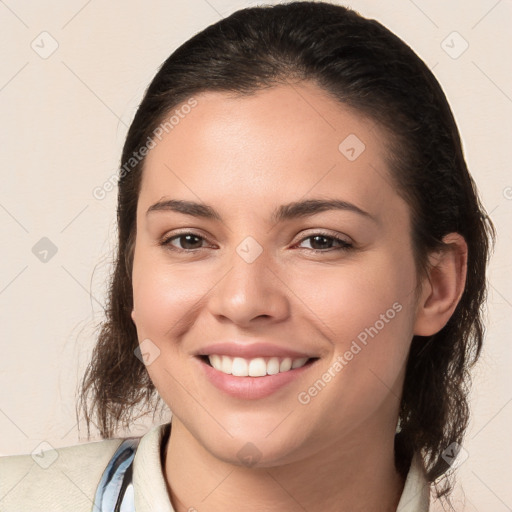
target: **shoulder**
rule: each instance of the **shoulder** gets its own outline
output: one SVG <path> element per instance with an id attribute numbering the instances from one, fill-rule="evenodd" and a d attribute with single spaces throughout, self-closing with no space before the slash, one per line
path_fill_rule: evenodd
<path id="1" fill-rule="evenodd" d="M 5 512 L 17 512 L 23 510 L 52 512 L 73 510 L 73 512 L 91 511 L 97 486 L 107 464 L 124 439 L 119 438 L 86 443 L 54 449 L 49 447 L 32 454 L 0 457 L 0 511 Z"/>

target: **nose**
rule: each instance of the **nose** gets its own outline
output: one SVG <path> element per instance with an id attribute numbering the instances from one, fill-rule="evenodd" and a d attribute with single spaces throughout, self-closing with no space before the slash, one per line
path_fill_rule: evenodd
<path id="1" fill-rule="evenodd" d="M 289 289 L 283 281 L 277 265 L 273 265 L 265 250 L 252 261 L 241 256 L 239 252 L 233 250 L 228 270 L 210 292 L 209 307 L 210 312 L 218 319 L 222 321 L 228 320 L 241 327 L 249 327 L 261 322 L 268 323 L 281 322 L 289 316 L 290 312 Z"/>

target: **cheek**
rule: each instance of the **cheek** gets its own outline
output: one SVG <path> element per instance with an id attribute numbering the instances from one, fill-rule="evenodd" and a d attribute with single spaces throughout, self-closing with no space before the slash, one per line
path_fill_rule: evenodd
<path id="1" fill-rule="evenodd" d="M 201 266 L 186 269 L 161 262 L 158 258 L 150 258 L 142 255 L 139 259 L 135 258 L 133 273 L 133 289 L 136 324 L 140 340 L 141 336 L 158 339 L 171 335 L 176 338 L 187 329 L 186 323 L 190 327 L 191 313 L 208 291 L 208 275 L 202 276 Z"/>
<path id="2" fill-rule="evenodd" d="M 191 388 L 181 341 L 186 332 L 193 328 L 196 318 L 195 312 L 200 308 L 201 301 L 208 293 L 207 276 L 202 279 L 197 270 L 183 270 L 183 267 L 172 266 L 161 261 L 156 257 L 142 254 L 134 259 L 133 275 L 134 317 L 139 343 L 149 338 L 156 348 L 157 356 L 146 368 L 151 379 L 160 394 L 171 410 L 182 411 L 182 386 Z"/>
<path id="3" fill-rule="evenodd" d="M 341 263 L 336 265 L 309 265 L 295 266 L 291 272 L 284 271 L 280 277 L 288 286 L 281 285 L 281 293 L 289 300 L 292 320 L 312 324 L 335 346 L 337 351 L 345 351 L 351 340 L 358 339 L 363 342 L 378 330 L 380 340 L 394 338 L 412 325 L 411 319 L 414 294 L 415 272 L 412 257 L 403 251 L 390 251 L 377 254 L 369 254 L 354 264 Z M 135 255 L 133 273 L 133 287 L 135 316 L 139 339 L 149 338 L 157 340 L 170 339 L 179 340 L 180 336 L 193 328 L 193 324 L 215 292 L 215 269 L 201 261 L 176 265 L 142 251 Z"/>
<path id="4" fill-rule="evenodd" d="M 313 288 L 310 278 L 298 276 L 294 290 L 308 306 L 304 313 L 330 343 L 333 354 L 327 369 L 335 378 L 325 374 L 315 376 L 326 382 L 334 382 L 316 403 L 332 403 L 328 410 L 337 410 L 340 415 L 353 414 L 365 414 L 376 409 L 390 392 L 398 396 L 400 392 L 400 379 L 407 357 L 413 330 L 415 306 L 414 297 L 415 269 L 412 257 L 406 253 L 399 254 L 391 253 L 373 256 L 363 263 L 316 274 Z M 307 386 L 316 386 L 313 381 L 304 384 L 307 393 Z"/>
<path id="5" fill-rule="evenodd" d="M 378 254 L 369 254 L 353 264 L 342 264 L 330 267 L 318 267 L 313 274 L 311 270 L 303 272 L 297 269 L 290 277 L 293 281 L 293 289 L 296 295 L 302 299 L 307 308 L 301 308 L 317 324 L 333 343 L 343 349 L 347 341 L 355 338 L 376 323 L 379 331 L 396 333 L 407 328 L 411 323 L 412 308 L 414 304 L 415 270 L 412 257 L 405 253 L 400 254 L 391 251 Z"/>

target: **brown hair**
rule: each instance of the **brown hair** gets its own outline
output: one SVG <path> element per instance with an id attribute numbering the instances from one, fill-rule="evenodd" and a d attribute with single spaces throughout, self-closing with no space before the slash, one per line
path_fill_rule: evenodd
<path id="1" fill-rule="evenodd" d="M 399 38 L 375 20 L 366 19 L 351 9 L 322 2 L 293 2 L 286 4 L 242 9 L 201 31 L 174 51 L 163 64 L 149 86 L 128 131 L 122 155 L 118 186 L 118 245 L 104 322 L 82 383 L 79 401 L 88 425 L 94 419 L 103 437 L 111 437 L 120 423 L 129 428 L 136 407 L 155 412 L 160 398 L 144 366 L 134 353 L 138 343 L 136 331 L 130 315 L 133 304 L 131 273 L 136 232 L 135 218 L 144 160 L 134 159 L 170 111 L 201 91 L 231 91 L 242 96 L 279 83 L 306 80 L 314 82 L 340 102 L 353 108 L 386 128 L 389 135 L 388 163 L 398 190 L 410 206 L 413 225 L 413 247 L 419 274 L 426 274 L 428 253 L 443 247 L 442 237 L 451 232 L 461 233 L 468 245 L 468 263 L 465 290 L 450 320 L 438 333 L 430 337 L 415 336 L 411 344 L 400 410 L 401 432 L 395 436 L 396 467 L 405 475 L 413 452 L 422 452 L 429 482 L 433 482 L 448 471 L 449 466 L 443 457 L 443 450 L 453 443 L 462 444 L 469 417 L 467 397 L 470 383 L 469 370 L 480 354 L 484 334 L 482 307 L 486 297 L 486 271 L 491 243 L 495 237 L 494 227 L 481 205 L 475 185 L 467 169 L 455 120 L 441 87 L 424 62 Z M 444 486 L 437 488 L 439 497 L 452 490 L 449 480 L 444 478 Z"/>

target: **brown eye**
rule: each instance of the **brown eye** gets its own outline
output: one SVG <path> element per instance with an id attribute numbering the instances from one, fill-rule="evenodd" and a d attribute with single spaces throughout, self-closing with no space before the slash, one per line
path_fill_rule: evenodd
<path id="1" fill-rule="evenodd" d="M 205 239 L 201 237 L 192 233 L 183 233 L 181 234 L 172 236 L 164 240 L 160 245 L 167 246 L 171 249 L 182 250 L 186 251 L 191 250 L 196 250 L 202 248 L 202 243 Z M 180 246 L 178 247 L 171 242 L 177 240 Z"/>
<path id="2" fill-rule="evenodd" d="M 310 244 L 311 248 L 314 252 L 325 252 L 333 250 L 347 250 L 354 247 L 352 244 L 336 236 L 327 235 L 319 233 L 304 238 L 301 242 L 302 243 L 307 240 L 311 240 Z"/>

